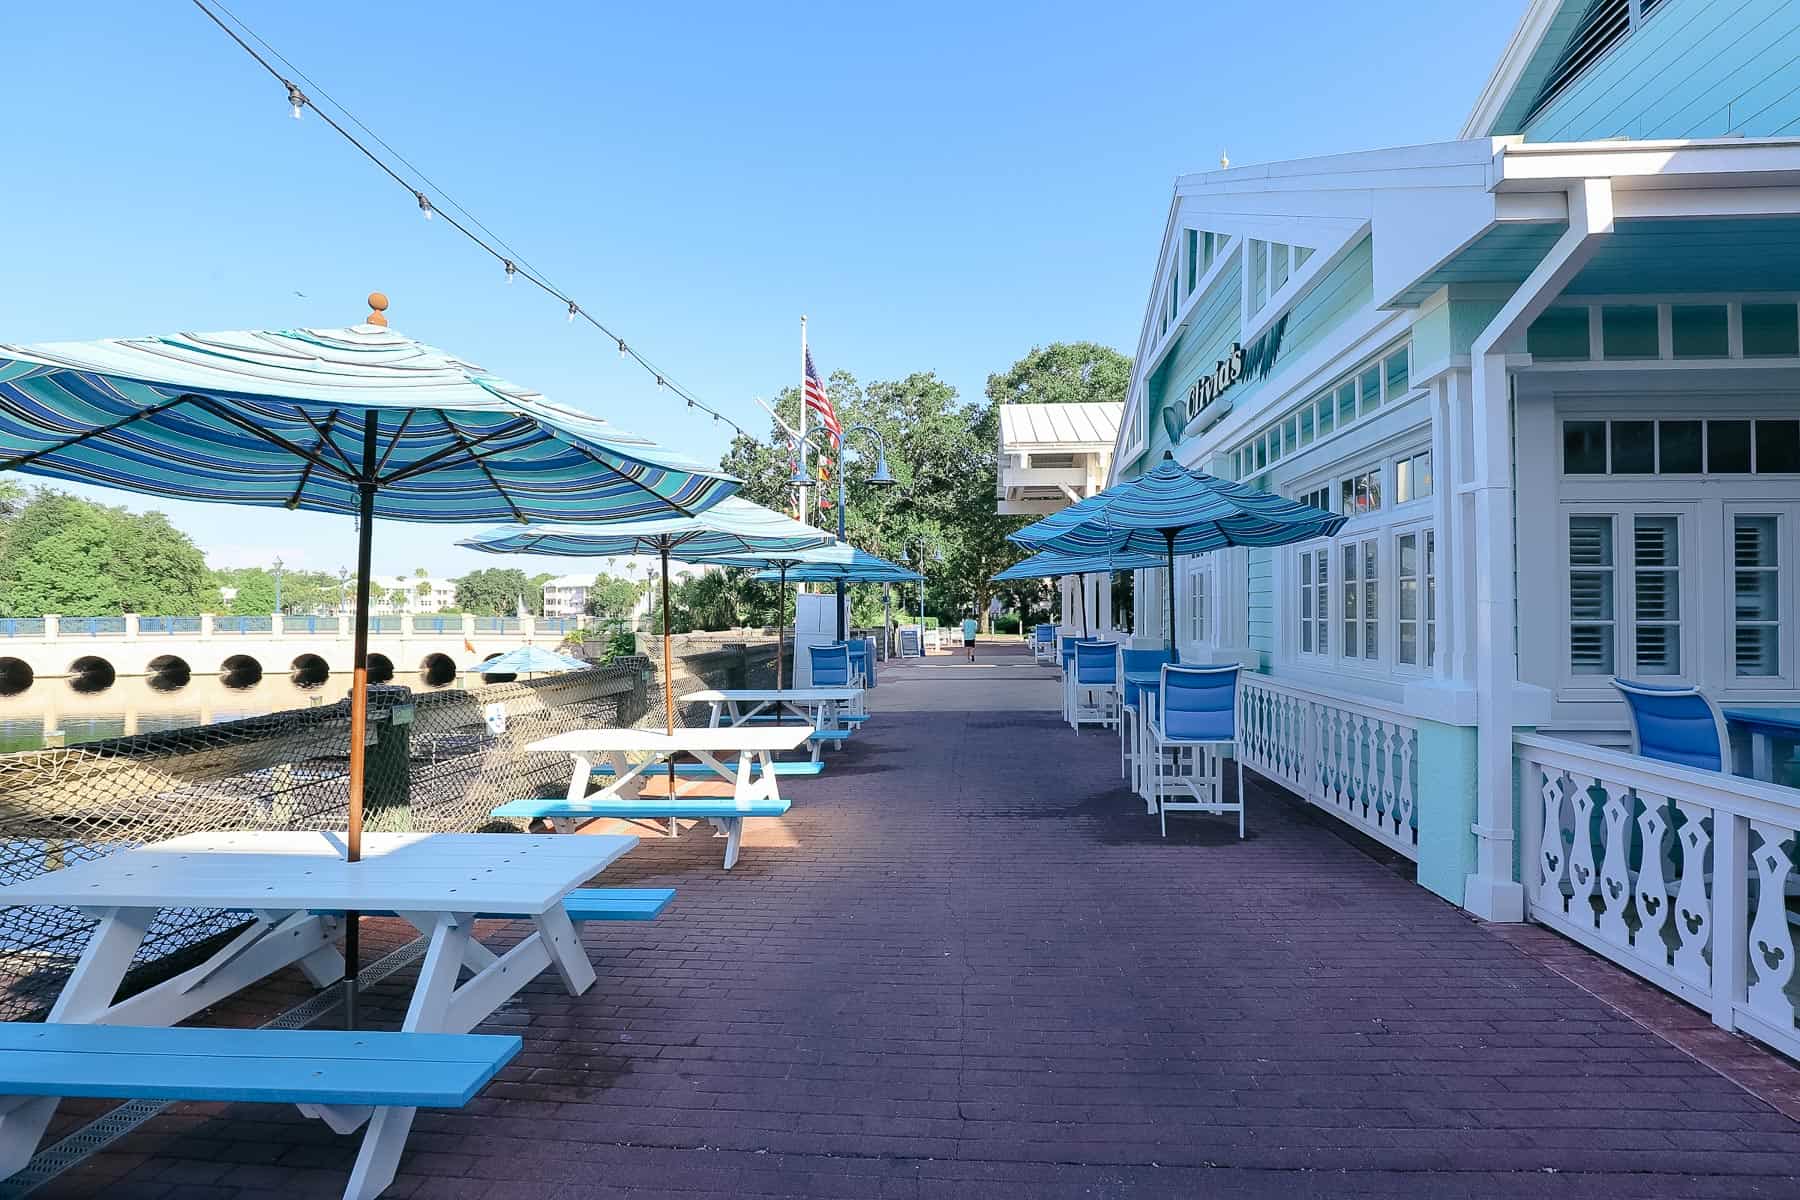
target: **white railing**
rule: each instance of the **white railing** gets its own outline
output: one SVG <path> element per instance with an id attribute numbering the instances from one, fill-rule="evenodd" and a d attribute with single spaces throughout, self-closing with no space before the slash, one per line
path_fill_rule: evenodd
<path id="1" fill-rule="evenodd" d="M 1239 717 L 1240 747 L 1244 763 L 1407 857 L 1417 860 L 1416 822 L 1418 729 L 1416 721 L 1400 711 L 1360 697 L 1299 686 L 1265 676 L 1245 674 L 1240 677 Z"/>
<path id="2" fill-rule="evenodd" d="M 1717 773 L 1696 770 L 1537 734 L 1515 740 L 1524 842 L 1521 863 L 1529 916 L 1710 1012 L 1717 1025 L 1749 1034 L 1800 1058 L 1800 1031 L 1796 1028 L 1794 847 L 1800 824 L 1800 791 Z"/>

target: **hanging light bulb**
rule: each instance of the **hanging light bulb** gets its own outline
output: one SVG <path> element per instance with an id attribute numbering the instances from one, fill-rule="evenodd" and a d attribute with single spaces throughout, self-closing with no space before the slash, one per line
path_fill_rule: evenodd
<path id="1" fill-rule="evenodd" d="M 625 342 L 620 338 L 617 343 L 618 345 L 618 354 L 621 359 L 625 358 L 627 354 L 627 347 Z"/>
<path id="2" fill-rule="evenodd" d="M 656 377 L 656 386 L 661 389 L 666 387 L 666 383 L 663 377 L 659 373 Z"/>
<path id="3" fill-rule="evenodd" d="M 578 312 L 578 306 L 575 302 L 571 301 L 568 306 L 567 315 L 568 322 L 572 323 Z"/>
<path id="4" fill-rule="evenodd" d="M 514 263 L 510 260 L 503 259 L 506 281 L 510 286 L 514 281 L 517 273 Z"/>
<path id="5" fill-rule="evenodd" d="M 431 220 L 433 215 L 433 208 L 430 201 L 423 192 L 415 192 L 419 206 L 426 220 Z"/>
<path id="6" fill-rule="evenodd" d="M 297 86 L 291 83 L 287 83 L 288 99 L 291 106 L 292 118 L 298 121 L 302 118 L 304 107 L 308 102 Z"/>

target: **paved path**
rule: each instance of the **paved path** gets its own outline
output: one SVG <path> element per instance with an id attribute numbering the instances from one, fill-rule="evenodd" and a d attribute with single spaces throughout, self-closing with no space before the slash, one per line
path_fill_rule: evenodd
<path id="1" fill-rule="evenodd" d="M 1074 735 L 1051 714 L 952 710 L 955 696 L 978 709 L 976 686 L 944 672 L 940 712 L 881 712 L 938 663 L 885 674 L 875 719 L 821 779 L 792 781 L 793 813 L 750 838 L 742 863 L 727 876 L 706 838 L 648 839 L 606 882 L 679 887 L 672 910 L 655 924 L 588 928 L 600 982 L 577 1001 L 542 979 L 485 1028 L 523 1033 L 526 1051 L 466 1112 L 422 1113 L 393 1197 L 899 1197 L 1715 1197 L 1800 1196 L 1800 1126 L 1351 845 L 1322 817 L 1267 793 L 1253 796 L 1245 843 L 1220 818 L 1184 817 L 1166 842 L 1117 780 L 1115 743 L 1105 735 Z M 231 1198 L 338 1195 L 355 1147 L 285 1108 L 180 1105 L 39 1195 Z M 373 997 L 394 1018 L 400 980 Z"/>

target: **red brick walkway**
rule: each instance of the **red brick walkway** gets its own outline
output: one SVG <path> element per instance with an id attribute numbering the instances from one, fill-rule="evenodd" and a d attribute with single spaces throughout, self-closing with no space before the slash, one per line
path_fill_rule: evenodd
<path id="1" fill-rule="evenodd" d="M 1800 1126 L 1359 850 L 1317 816 L 1269 791 L 1252 796 L 1249 840 L 1239 844 L 1223 819 L 1185 816 L 1166 842 L 1117 778 L 1116 743 L 1107 735 L 1074 735 L 1050 713 L 880 713 L 821 779 L 786 781 L 795 806 L 783 827 L 750 838 L 741 864 L 727 876 L 710 839 L 646 840 L 605 882 L 678 887 L 672 910 L 654 924 L 588 927 L 600 983 L 576 1000 L 542 978 L 485 1028 L 522 1033 L 525 1053 L 465 1112 L 421 1114 L 392 1197 L 1168 1197 L 1800 1196 Z M 39 1195 L 228 1198 L 338 1196 L 357 1145 L 284 1108 L 179 1105 Z M 407 973 L 379 989 L 392 1020 L 411 980 Z"/>

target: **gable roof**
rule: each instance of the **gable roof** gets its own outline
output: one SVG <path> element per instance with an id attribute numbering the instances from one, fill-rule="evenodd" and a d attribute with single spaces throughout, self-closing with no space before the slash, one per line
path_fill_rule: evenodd
<path id="1" fill-rule="evenodd" d="M 1530 0 L 1519 24 L 1459 134 L 1464 139 L 1513 135 L 1522 131 L 1533 104 L 1554 69 L 1569 38 L 1590 5 L 1590 0 Z"/>
<path id="2" fill-rule="evenodd" d="M 1074 448 L 1091 445 L 1110 448 L 1116 439 L 1123 407 L 1122 403 L 1082 402 L 1078 403 L 1009 403 L 1000 405 L 1001 443 L 1007 450 L 1021 450 L 1029 447 Z"/>

